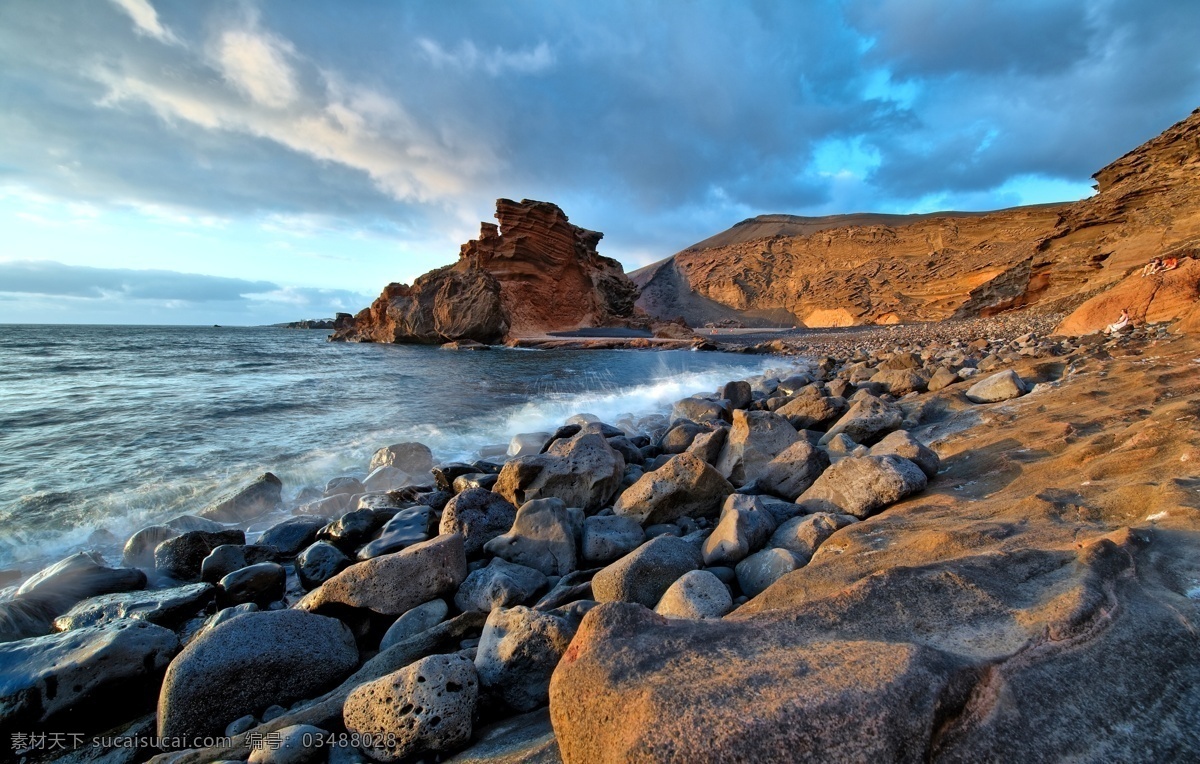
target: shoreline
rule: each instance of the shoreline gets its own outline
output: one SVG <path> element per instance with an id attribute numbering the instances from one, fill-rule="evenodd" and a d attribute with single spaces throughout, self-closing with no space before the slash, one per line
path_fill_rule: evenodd
<path id="1" fill-rule="evenodd" d="M 784 380 L 732 381 L 716 393 L 679 400 L 661 432 L 636 434 L 574 416 L 545 445 L 523 435 L 514 459 L 437 466 L 429 489 L 376 491 L 334 480 L 318 503 L 322 522 L 305 513 L 232 543 L 253 575 L 230 569 L 192 606 L 199 614 L 172 628 L 187 646 L 160 653 L 170 666 L 160 702 L 160 734 L 198 731 L 169 710 L 195 700 L 171 674 L 195 652 L 283 613 L 343 625 L 357 647 L 357 673 L 327 695 L 311 688 L 278 717 L 251 709 L 254 733 L 292 735 L 300 722 L 327 733 L 398 734 L 390 722 L 370 721 L 363 687 L 388 687 L 405 698 L 418 691 L 401 680 L 415 666 L 446 682 L 450 665 L 483 683 L 495 707 L 470 706 L 467 737 L 440 742 L 427 726 L 415 750 L 454 752 L 480 745 L 582 761 L 611 748 L 624 733 L 604 720 L 600 697 L 642 703 L 637 739 L 683 745 L 725 745 L 700 734 L 692 744 L 682 732 L 698 713 L 723 725 L 756 712 L 732 687 L 716 706 L 662 644 L 686 645 L 698 667 L 722 650 L 725 677 L 766 670 L 768 686 L 790 687 L 771 667 L 805 659 L 789 647 L 786 658 L 767 659 L 768 645 L 845 640 L 856 629 L 876 630 L 900 569 L 974 580 L 977 566 L 1001 582 L 1018 559 L 1074 559 L 1074 549 L 1115 548 L 1155 570 L 1198 551 L 1190 536 L 1162 536 L 1159 526 L 1200 536 L 1200 510 L 1172 509 L 1175 493 L 1138 501 L 1136 517 L 1101 498 L 1164 459 L 1200 459 L 1194 432 L 1163 451 L 1175 411 L 1200 402 L 1190 365 L 1196 342 L 1145 326 L 1121 337 L 1049 338 L 1036 331 L 1055 317 L 1034 322 L 981 320 L 944 325 L 853 328 L 776 337 L 781 355 L 804 352 L 807 370 Z M 1056 611 L 1029 606 L 1062 591 L 1062 581 L 1027 573 L 1019 596 L 993 592 L 1018 621 L 954 614 L 982 581 L 937 595 L 933 630 L 899 619 L 904 640 L 958 651 L 956 660 L 1006 662 L 1004 643 L 1025 629 L 1058 628 Z M 346 562 L 314 586 L 300 582 L 303 548 L 251 562 L 250 551 L 303 525 L 310 545 L 339 549 Z M 403 604 L 364 589 L 360 570 L 386 577 L 383 561 L 402 566 L 406 588 L 432 586 L 423 603 Z M 921 717 L 921 705 L 901 709 L 886 699 L 892 691 L 863 675 L 854 713 L 869 718 Z M 1166 628 L 1156 616 L 1141 626 L 1121 615 L 1111 625 L 1083 629 L 1075 650 L 1089 656 L 1106 650 L 1103 634 Z M 1126 656 L 1121 675 L 1156 693 L 1187 679 L 1147 671 L 1148 651 Z M 245 732 L 222 726 L 206 732 L 233 733 L 233 747 L 159 756 L 164 763 L 244 757 L 251 752 Z M 898 470 L 899 489 L 852 482 L 832 490 L 826 482 L 859 467 Z M 434 601 L 452 602 L 437 619 L 387 644 L 387 633 Z M 504 658 L 532 625 L 564 634 L 566 643 L 525 645 L 525 663 Z M 960 751 L 975 751 L 989 724 L 1002 731 L 1004 714 L 958 730 Z M 1023 382 L 988 403 L 966 398 L 985 379 L 1002 388 L 1011 371 Z M 781 626 L 802 615 L 817 604 L 841 614 L 827 626 Z M 1110 580 L 1085 565 L 1067 580 L 1084 595 Z M 384 469 L 417 469 L 395 445 L 376 454 Z M 685 689 L 671 698 L 642 695 L 641 682 L 664 682 Z M 1073 695 L 1083 680 L 1072 670 L 1054 675 L 1054 691 Z M 967 624 L 991 636 L 971 648 L 953 636 Z M 434 558 L 458 570 L 449 582 L 428 580 Z M 861 744 L 884 744 L 897 728 L 887 721 Z M 109 616 L 89 628 L 99 637 L 129 618 Z M 847 653 L 818 653 L 855 675 Z M 620 555 L 587 558 L 601 540 Z M 1136 584 L 1162 598 L 1161 584 L 1139 576 Z M 1077 724 L 1050 711 L 1037 724 Z M 109 598 L 166 596 L 137 588 Z M 91 574 L 111 581 L 120 569 L 90 567 Z M 749 333 L 742 348 L 761 352 L 762 338 Z M 1082 484 L 1062 460 L 1081 458 Z M 749 745 L 769 756 L 771 736 Z M 1038 682 L 1015 667 L 1011 682 Z M 881 592 L 851 594 L 876 579 Z M 813 708 L 788 725 L 829 713 Z M 1160 557 L 1142 559 L 1150 537 Z M 838 683 L 817 672 L 824 693 Z M 617 686 L 604 677 L 634 671 Z M 1005 737 L 1008 750 L 1021 750 L 1021 739 Z M 149 572 L 162 575 L 157 548 Z M 37 638 L 49 643 L 72 630 Z M 252 612 L 230 620 L 231 608 Z M 1105 707 L 1105 724 L 1120 714 Z"/>

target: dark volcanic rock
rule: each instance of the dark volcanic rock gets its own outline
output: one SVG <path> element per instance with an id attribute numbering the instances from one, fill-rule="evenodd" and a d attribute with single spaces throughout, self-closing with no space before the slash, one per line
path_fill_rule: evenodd
<path id="1" fill-rule="evenodd" d="M 54 621 L 56 631 L 63 631 L 105 624 L 126 619 L 137 619 L 174 629 L 194 615 L 212 601 L 215 589 L 211 583 L 197 583 L 184 586 L 165 589 L 103 595 L 82 601 Z"/>
<path id="2" fill-rule="evenodd" d="M 216 548 L 223 545 L 245 545 L 245 533 L 240 530 L 226 530 L 217 532 L 199 531 L 191 531 L 168 539 L 160 544 L 155 551 L 155 567 L 157 571 L 179 581 L 192 582 L 200 580 L 203 561 Z"/>

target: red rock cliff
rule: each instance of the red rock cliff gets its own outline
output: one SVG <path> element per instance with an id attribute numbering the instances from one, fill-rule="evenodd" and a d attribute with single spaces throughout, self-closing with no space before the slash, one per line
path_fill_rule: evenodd
<path id="1" fill-rule="evenodd" d="M 421 276 L 411 286 L 391 283 L 371 306 L 340 326 L 331 339 L 352 341 L 434 343 L 463 339 L 492 342 L 588 327 L 619 326 L 641 323 L 634 315 L 638 290 L 615 260 L 599 255 L 596 248 L 603 234 L 573 225 L 559 207 L 548 202 L 497 200 L 496 217 L 500 224 L 482 223 L 480 237 L 463 245 L 457 263 Z"/>

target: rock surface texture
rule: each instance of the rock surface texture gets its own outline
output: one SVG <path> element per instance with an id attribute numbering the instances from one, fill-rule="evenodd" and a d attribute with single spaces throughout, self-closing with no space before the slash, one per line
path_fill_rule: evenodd
<path id="1" fill-rule="evenodd" d="M 497 200 L 496 218 L 499 224 L 482 223 L 480 237 L 463 245 L 457 263 L 425 274 L 410 285 L 391 283 L 372 305 L 335 330 L 333 340 L 438 344 L 454 340 L 473 340 L 487 343 L 589 327 L 628 326 L 635 322 L 634 305 L 638 292 L 617 261 L 598 254 L 596 247 L 603 234 L 572 225 L 559 207 L 547 202 Z"/>

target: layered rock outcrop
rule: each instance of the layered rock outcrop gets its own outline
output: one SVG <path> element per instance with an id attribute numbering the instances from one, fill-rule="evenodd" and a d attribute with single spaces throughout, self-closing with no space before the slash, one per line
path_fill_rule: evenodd
<path id="1" fill-rule="evenodd" d="M 637 304 L 653 316 L 681 316 L 694 326 L 733 318 L 748 325 L 803 325 L 819 327 L 939 320 L 947 318 L 985 316 L 1016 308 L 1062 313 L 1125 278 L 1154 256 L 1191 255 L 1200 245 L 1200 115 L 1200 110 L 1095 174 L 1098 194 L 1078 202 L 1015 208 L 987 213 L 935 213 L 923 215 L 844 215 L 815 218 L 775 215 L 755 217 L 630 276 L 643 290 Z"/>
<path id="2" fill-rule="evenodd" d="M 496 224 L 482 222 L 480 237 L 463 245 L 457 263 L 422 275 L 411 285 L 390 283 L 374 303 L 351 319 L 340 319 L 331 339 L 370 342 L 438 343 L 466 339 L 490 343 L 551 332 L 610 326 L 649 325 L 634 315 L 638 290 L 617 261 L 597 254 L 597 245 L 604 234 L 574 226 L 560 208 L 548 202 L 497 200 Z"/>

